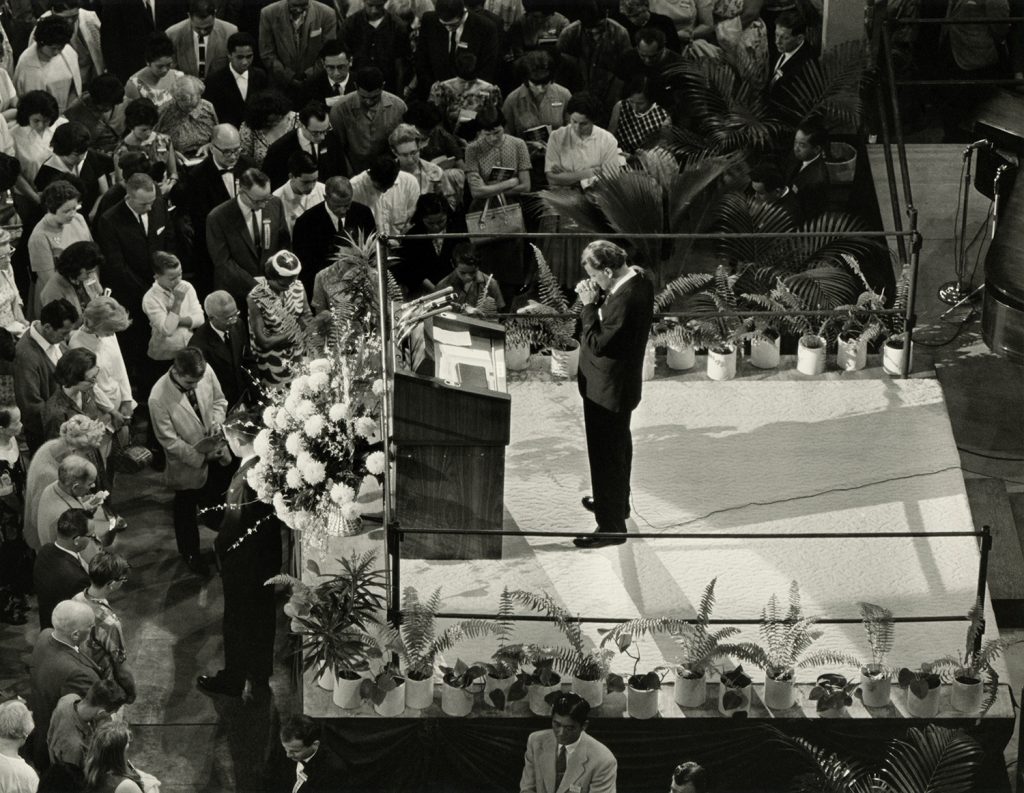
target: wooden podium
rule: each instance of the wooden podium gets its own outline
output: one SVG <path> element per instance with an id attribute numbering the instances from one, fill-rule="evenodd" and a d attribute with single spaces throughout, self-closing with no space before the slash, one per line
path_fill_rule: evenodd
<path id="1" fill-rule="evenodd" d="M 503 498 L 505 447 L 509 442 L 510 398 L 506 391 L 503 325 L 445 312 L 426 321 L 425 334 L 434 341 L 435 377 L 396 370 L 394 386 L 393 437 L 396 448 L 396 515 L 400 528 L 465 529 L 499 531 L 503 528 Z M 402 542 L 403 558 L 446 559 L 501 558 L 502 538 L 483 535 L 449 536 L 409 534 Z"/>

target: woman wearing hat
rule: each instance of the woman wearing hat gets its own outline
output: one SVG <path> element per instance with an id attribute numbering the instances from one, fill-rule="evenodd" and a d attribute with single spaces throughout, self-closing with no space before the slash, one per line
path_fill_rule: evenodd
<path id="1" fill-rule="evenodd" d="M 302 268 L 298 257 L 288 251 L 281 251 L 268 258 L 265 269 L 265 281 L 257 284 L 247 296 L 251 344 L 256 357 L 257 372 L 264 385 L 275 385 L 289 381 L 292 376 L 290 364 L 300 358 L 305 350 L 305 329 L 312 315 L 304 288 L 297 278 Z"/>

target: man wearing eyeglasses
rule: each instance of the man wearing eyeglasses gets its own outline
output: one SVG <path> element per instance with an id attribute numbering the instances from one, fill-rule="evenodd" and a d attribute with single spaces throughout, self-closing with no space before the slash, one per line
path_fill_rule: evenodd
<path id="1" fill-rule="evenodd" d="M 251 368 L 251 363 L 248 359 L 248 334 L 244 324 L 239 322 L 239 311 L 234 299 L 228 292 L 219 289 L 207 296 L 203 304 L 207 321 L 194 331 L 189 341 L 189 346 L 199 349 L 217 377 L 229 407 L 236 405 L 251 385 L 253 380 L 246 370 Z"/>
<path id="2" fill-rule="evenodd" d="M 329 120 L 327 107 L 321 100 L 312 100 L 302 107 L 298 114 L 299 126 L 274 142 L 268 149 L 263 162 L 263 170 L 270 179 L 272 189 L 276 189 L 287 183 L 289 176 L 289 159 L 294 152 L 302 151 L 309 155 L 315 164 L 321 181 L 333 176 L 342 175 L 343 159 L 338 139 L 333 133 L 332 125 Z"/>
<path id="3" fill-rule="evenodd" d="M 520 785 L 520 793 L 616 793 L 617 761 L 611 751 L 604 745 L 586 733 L 590 706 L 583 697 L 570 693 L 561 693 L 556 696 L 552 708 L 551 729 L 534 732 L 528 738 L 524 768 Z"/>

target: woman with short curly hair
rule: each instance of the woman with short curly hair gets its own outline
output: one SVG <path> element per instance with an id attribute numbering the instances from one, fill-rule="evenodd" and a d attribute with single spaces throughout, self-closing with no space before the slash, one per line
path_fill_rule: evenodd
<path id="1" fill-rule="evenodd" d="M 32 317 L 38 317 L 41 306 L 41 292 L 55 273 L 55 263 L 65 249 L 77 242 L 92 241 L 92 236 L 84 216 L 79 212 L 81 193 L 69 181 L 58 180 L 46 185 L 41 194 L 41 201 L 45 214 L 33 230 L 29 238 L 28 249 L 33 279 L 29 304 Z"/>
<path id="2" fill-rule="evenodd" d="M 41 294 L 41 304 L 44 306 L 57 299 L 65 299 L 74 306 L 79 317 L 77 325 L 80 326 L 83 311 L 90 301 L 101 294 L 103 290 L 99 280 L 99 271 L 105 259 L 98 245 L 91 241 L 81 241 L 68 246 L 55 262 L 55 274 L 46 285 Z"/>
<path id="3" fill-rule="evenodd" d="M 34 186 L 34 181 L 42 164 L 51 154 L 50 144 L 53 132 L 57 126 L 67 121 L 61 115 L 56 99 L 46 91 L 37 90 L 26 93 L 20 97 L 16 115 L 16 124 L 10 126 L 10 136 L 14 144 L 14 154 L 22 167 L 15 190 L 19 196 L 23 196 L 34 203 L 39 201 L 39 195 Z"/>
<path id="4" fill-rule="evenodd" d="M 249 97 L 246 108 L 246 117 L 239 131 L 241 153 L 254 161 L 257 165 L 261 165 L 268 149 L 272 143 L 297 127 L 298 121 L 297 113 L 291 110 L 288 98 L 274 88 L 258 92 Z"/>
<path id="5" fill-rule="evenodd" d="M 19 698 L 0 703 L 0 777 L 5 783 L 4 790 L 19 791 L 35 791 L 39 781 L 36 771 L 19 755 L 19 751 L 34 728 L 32 715 L 24 701 Z"/>
<path id="6" fill-rule="evenodd" d="M 214 128 L 218 123 L 217 112 L 208 100 L 203 99 L 204 85 L 202 81 L 192 75 L 183 75 L 174 82 L 170 90 L 172 101 L 165 107 L 155 128 L 157 132 L 167 134 L 178 154 L 194 157 L 199 149 L 210 142 Z"/>
<path id="7" fill-rule="evenodd" d="M 122 425 L 129 423 L 137 402 L 132 398 L 131 386 L 121 350 L 115 334 L 127 329 L 131 323 L 127 310 L 112 297 L 102 295 L 92 299 L 84 310 L 82 327 L 72 333 L 68 343 L 70 348 L 84 347 L 95 353 L 99 369 L 94 392 L 97 404 L 103 409 L 109 411 L 114 421 L 114 431 L 119 430 Z"/>

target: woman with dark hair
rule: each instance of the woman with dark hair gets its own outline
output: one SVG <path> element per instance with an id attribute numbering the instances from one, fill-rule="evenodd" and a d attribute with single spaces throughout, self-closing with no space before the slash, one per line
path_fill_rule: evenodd
<path id="1" fill-rule="evenodd" d="M 128 132 L 114 154 L 115 166 L 125 152 L 137 152 L 145 154 L 152 164 L 151 176 L 158 184 L 162 195 L 166 196 L 176 184 L 178 177 L 176 152 L 169 136 L 154 129 L 159 119 L 159 111 L 149 99 L 142 98 L 130 102 L 125 109 L 125 126 Z"/>
<path id="2" fill-rule="evenodd" d="M 496 110 L 501 101 L 501 91 L 497 86 L 478 77 L 476 55 L 468 51 L 461 51 L 455 55 L 454 65 L 455 77 L 436 82 L 430 87 L 429 101 L 439 109 L 448 129 L 456 133 L 459 125 L 476 117 L 477 113 L 485 106 Z"/>
<path id="3" fill-rule="evenodd" d="M 98 277 L 99 269 L 105 260 L 98 245 L 92 241 L 80 241 L 69 245 L 56 260 L 55 272 L 40 293 L 40 305 L 44 306 L 58 299 L 65 299 L 74 306 L 79 316 L 79 327 L 84 309 L 93 298 L 102 294 L 103 290 Z"/>
<path id="4" fill-rule="evenodd" d="M 22 95 L 17 108 L 16 119 L 17 125 L 10 130 L 15 149 L 15 154 L 21 166 L 21 173 L 14 191 L 35 204 L 39 202 L 39 195 L 33 186 L 34 180 L 42 164 L 51 154 L 50 144 L 55 127 L 67 121 L 61 117 L 56 99 L 46 91 L 36 90 Z M 19 213 L 25 219 L 26 215 L 19 207 Z"/>
<path id="5" fill-rule="evenodd" d="M 110 156 L 120 142 L 124 134 L 123 102 L 125 95 L 124 87 L 117 77 L 109 73 L 98 76 L 89 83 L 88 90 L 81 98 L 66 109 L 65 116 L 70 121 L 76 121 L 82 124 L 89 130 L 92 137 L 92 148 Z"/>
<path id="6" fill-rule="evenodd" d="M 83 214 L 90 219 L 100 196 L 110 188 L 113 163 L 109 157 L 98 152 L 90 152 L 92 140 L 89 130 L 82 123 L 69 121 L 55 129 L 51 141 L 52 155 L 43 162 L 35 179 L 36 190 L 41 190 L 54 181 L 62 179 L 74 185 L 82 193 Z"/>
<path id="7" fill-rule="evenodd" d="M 109 411 L 102 410 L 96 403 L 94 389 L 99 373 L 96 355 L 86 348 L 75 348 L 65 352 L 58 361 L 55 369 L 54 376 L 58 386 L 45 403 L 43 409 L 44 438 L 48 440 L 58 438 L 61 425 L 74 415 L 82 415 L 94 420 L 101 421 L 109 431 L 112 427 L 112 419 Z M 105 461 L 109 457 L 112 436 L 107 432 L 99 449 Z"/>
<path id="8" fill-rule="evenodd" d="M 626 81 L 621 98 L 613 108 L 608 131 L 616 137 L 622 150 L 629 154 L 633 154 L 646 143 L 653 134 L 671 124 L 671 115 L 654 100 L 658 87 L 647 76 L 637 75 Z"/>
<path id="9" fill-rule="evenodd" d="M 155 32 L 150 35 L 144 55 L 146 65 L 130 77 L 125 86 L 125 96 L 130 100 L 145 98 L 150 100 L 158 110 L 162 110 L 172 99 L 170 89 L 174 82 L 185 73 L 172 68 L 175 56 L 174 45 L 168 36 L 162 32 Z"/>
<path id="10" fill-rule="evenodd" d="M 126 755 L 131 742 L 131 734 L 129 726 L 124 721 L 108 721 L 96 728 L 85 762 L 85 774 L 88 793 L 143 793 L 143 778 Z"/>
<path id="11" fill-rule="evenodd" d="M 450 237 L 444 238 L 438 236 L 433 239 L 404 239 L 398 251 L 400 262 L 391 271 L 409 300 L 434 291 L 438 282 L 450 274 L 454 269 L 452 256 L 455 245 L 469 238 Z M 466 233 L 465 218 L 462 213 L 453 214 L 443 196 L 436 194 L 424 194 L 419 197 L 409 231 L 410 235 L 425 234 Z"/>
<path id="12" fill-rule="evenodd" d="M 290 109 L 291 104 L 288 98 L 278 90 L 269 89 L 252 95 L 247 101 L 246 118 L 239 131 L 241 154 L 252 159 L 257 165 L 261 165 L 268 149 L 272 143 L 297 127 L 299 115 Z"/>
<path id="13" fill-rule="evenodd" d="M 42 18 L 37 24 L 34 33 L 35 39 L 19 57 L 14 75 L 15 88 L 20 95 L 35 90 L 45 90 L 52 94 L 57 101 L 60 113 L 84 92 L 77 54 L 71 45 L 72 29 L 65 19 L 55 16 Z"/>
<path id="14" fill-rule="evenodd" d="M 81 194 L 70 182 L 61 180 L 50 183 L 42 190 L 41 199 L 45 214 L 33 230 L 28 240 L 28 250 L 33 279 L 29 304 L 32 317 L 38 317 L 42 304 L 41 299 L 42 291 L 55 272 L 55 263 L 65 249 L 76 242 L 92 241 L 91 233 L 83 215 L 79 212 Z"/>

